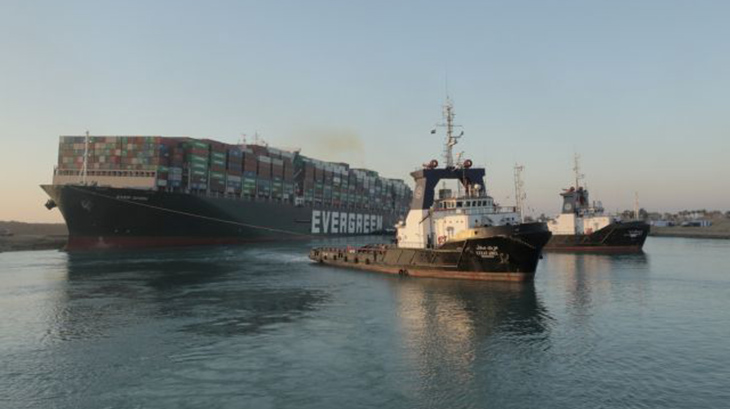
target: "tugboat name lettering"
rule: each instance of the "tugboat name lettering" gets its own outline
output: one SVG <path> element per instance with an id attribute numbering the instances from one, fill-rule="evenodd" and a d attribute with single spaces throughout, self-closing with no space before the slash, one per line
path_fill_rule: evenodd
<path id="1" fill-rule="evenodd" d="M 498 246 L 487 246 L 477 245 L 475 251 L 476 255 L 485 258 L 496 258 L 499 254 L 499 250 Z"/>
<path id="2" fill-rule="evenodd" d="M 382 230 L 383 222 L 383 216 L 379 215 L 317 210 L 313 210 L 311 222 L 311 234 L 366 234 Z"/>

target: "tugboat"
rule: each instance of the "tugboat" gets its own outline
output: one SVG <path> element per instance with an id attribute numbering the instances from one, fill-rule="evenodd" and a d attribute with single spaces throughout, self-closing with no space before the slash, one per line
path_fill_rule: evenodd
<path id="1" fill-rule="evenodd" d="M 522 223 L 521 216 L 515 207 L 500 207 L 484 188 L 485 168 L 474 168 L 471 160 L 453 159 L 453 147 L 464 133 L 454 136 L 454 109 L 448 97 L 444 109 L 446 134 L 445 167 L 439 169 L 437 160 L 432 160 L 410 175 L 415 179 L 416 187 L 410 209 L 405 221 L 398 224 L 395 244 L 378 244 L 355 248 L 315 248 L 310 251 L 309 258 L 317 263 L 406 276 L 477 280 L 532 281 L 542 249 L 552 235 L 544 222 Z M 456 194 L 450 189 L 441 188 L 437 199 L 435 190 L 439 183 L 446 180 L 455 180 L 459 182 Z"/>
<path id="2" fill-rule="evenodd" d="M 581 178 L 578 155 L 576 155 L 574 168 L 575 174 L 575 186 L 566 189 L 560 194 L 563 198 L 562 213 L 547 224 L 553 236 L 544 249 L 551 251 L 611 252 L 642 252 L 642 248 L 650 229 L 649 223 L 639 220 L 623 221 L 605 213 L 601 203 L 590 203 L 588 189 L 580 185 Z"/>

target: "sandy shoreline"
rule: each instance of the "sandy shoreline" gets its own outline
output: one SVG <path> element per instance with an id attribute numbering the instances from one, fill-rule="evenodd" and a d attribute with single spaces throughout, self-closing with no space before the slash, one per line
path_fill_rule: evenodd
<path id="1" fill-rule="evenodd" d="M 62 249 L 65 245 L 67 241 L 67 235 L 15 235 L 8 237 L 0 237 L 0 253 L 4 252 L 17 251 L 39 250 Z"/>
<path id="2" fill-rule="evenodd" d="M 711 239 L 730 239 L 730 233 L 707 231 L 683 231 L 687 229 L 679 228 L 656 228 L 653 227 L 649 235 L 655 237 L 667 237 L 688 238 Z"/>
<path id="3" fill-rule="evenodd" d="M 715 220 L 711 226 L 705 227 L 684 227 L 680 226 L 662 227 L 652 226 L 650 236 L 663 237 L 703 238 L 714 239 L 730 239 L 730 220 L 726 219 L 721 220 Z"/>
<path id="4" fill-rule="evenodd" d="M 65 224 L 57 223 L 27 223 L 11 221 L 0 221 L 0 228 L 9 230 L 12 234 L 11 236 L 0 236 L 0 252 L 17 251 L 36 250 L 61 249 L 66 245 L 68 232 Z"/>

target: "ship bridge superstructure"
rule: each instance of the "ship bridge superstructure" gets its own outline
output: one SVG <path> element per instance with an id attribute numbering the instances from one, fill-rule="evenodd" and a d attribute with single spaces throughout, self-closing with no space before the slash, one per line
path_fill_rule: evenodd
<path id="1" fill-rule="evenodd" d="M 461 160 L 461 154 L 457 155 L 457 160 L 453 158 L 452 149 L 463 132 L 456 138 L 451 133 L 453 126 L 448 125 L 447 130 L 446 154 L 447 162 L 443 168 L 438 168 L 438 161 L 434 160 L 424 164 L 423 168 L 410 173 L 415 181 L 415 187 L 409 212 L 404 223 L 398 225 L 398 246 L 405 248 L 431 248 L 440 246 L 452 239 L 471 233 L 479 234 L 471 230 L 488 227 L 521 223 L 521 216 L 515 207 L 500 207 L 486 192 L 484 182 L 485 168 L 473 167 L 471 159 Z M 455 197 L 450 189 L 439 189 L 437 198 L 437 188 L 440 182 L 450 180 L 459 182 L 458 193 Z M 453 107 L 447 99 L 446 124 L 453 124 Z"/>
<path id="2" fill-rule="evenodd" d="M 575 185 L 563 190 L 559 195 L 563 198 L 563 202 L 560 214 L 548 224 L 550 231 L 555 235 L 579 235 L 590 234 L 603 228 L 614 222 L 613 218 L 604 214 L 604 210 L 601 202 L 595 203 L 590 202 L 588 189 L 584 186 L 580 186 L 580 180 L 585 176 L 580 173 L 579 157 L 576 153 L 574 166 L 575 178 Z"/>
<path id="3" fill-rule="evenodd" d="M 452 197 L 435 201 L 430 216 L 435 244 L 439 246 L 455 238 L 465 236 L 464 232 L 473 231 L 482 227 L 508 225 L 520 223 L 520 218 L 516 208 L 511 206 L 503 207 L 495 203 L 493 198 L 477 190 L 474 194 L 457 197 Z"/>

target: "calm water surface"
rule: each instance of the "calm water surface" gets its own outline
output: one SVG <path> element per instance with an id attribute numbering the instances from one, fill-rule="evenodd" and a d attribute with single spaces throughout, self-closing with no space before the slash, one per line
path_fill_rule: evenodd
<path id="1" fill-rule="evenodd" d="M 311 265 L 305 256 L 310 243 L 104 255 L 73 255 L 52 251 L 0 254 L 0 356 L 0 408 L 403 408 L 728 408 L 730 387 L 730 241 L 650 238 L 642 256 L 547 254 L 541 262 L 535 284 L 523 285 L 403 278 Z"/>

